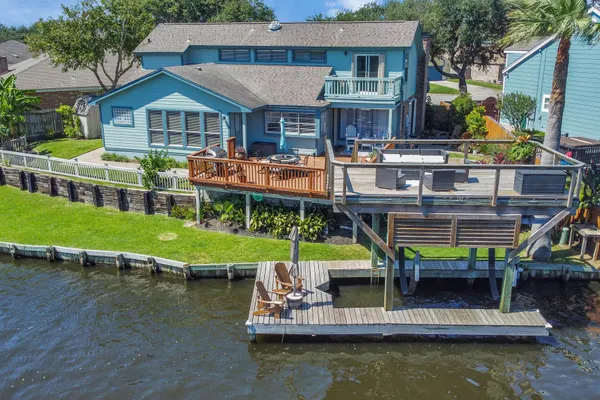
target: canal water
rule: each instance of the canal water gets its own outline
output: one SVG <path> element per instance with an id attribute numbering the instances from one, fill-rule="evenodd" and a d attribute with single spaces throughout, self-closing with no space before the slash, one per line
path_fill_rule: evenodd
<path id="1" fill-rule="evenodd" d="M 250 344 L 244 328 L 253 281 L 204 280 L 188 282 L 173 276 L 152 276 L 142 271 L 117 272 L 114 268 L 90 268 L 32 260 L 13 261 L 0 256 L 0 399 L 74 398 L 169 398 L 344 399 L 361 398 L 458 399 L 547 399 L 600 399 L 600 344 L 599 284 L 530 282 L 518 291 L 513 304 L 539 308 L 555 328 L 550 339 L 524 341 L 402 340 L 379 342 L 345 343 L 341 341 L 302 343 L 278 342 Z M 341 298 L 363 293 L 349 286 L 340 288 Z M 463 289 L 456 294 L 442 291 L 439 295 L 460 303 Z M 423 290 L 441 292 L 434 282 L 433 290 L 426 285 Z"/>

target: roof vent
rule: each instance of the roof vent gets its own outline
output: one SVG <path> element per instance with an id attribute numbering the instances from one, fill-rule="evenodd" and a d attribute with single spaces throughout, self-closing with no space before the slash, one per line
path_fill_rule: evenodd
<path id="1" fill-rule="evenodd" d="M 268 28 L 270 32 L 271 31 L 276 31 L 281 29 L 281 25 L 280 22 L 275 20 L 270 23 Z"/>

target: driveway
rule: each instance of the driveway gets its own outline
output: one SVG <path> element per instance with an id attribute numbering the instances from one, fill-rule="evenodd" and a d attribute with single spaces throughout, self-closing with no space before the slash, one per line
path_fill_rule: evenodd
<path id="1" fill-rule="evenodd" d="M 489 97 L 497 97 L 500 92 L 496 90 L 484 87 L 473 85 L 467 85 L 468 92 L 470 93 L 473 99 L 479 101 L 484 100 Z M 428 94 L 431 98 L 432 104 L 438 104 L 443 101 L 446 102 L 450 102 L 459 95 L 437 94 Z M 431 81 L 431 83 L 456 89 L 458 90 L 458 83 L 447 81 Z"/>

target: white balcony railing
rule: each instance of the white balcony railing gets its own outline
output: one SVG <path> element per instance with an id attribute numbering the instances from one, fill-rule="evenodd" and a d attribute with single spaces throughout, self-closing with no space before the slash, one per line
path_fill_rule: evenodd
<path id="1" fill-rule="evenodd" d="M 387 100 L 395 100 L 401 97 L 402 91 L 402 77 L 400 76 L 393 78 L 367 78 L 347 77 L 327 76 L 325 79 L 325 99 L 364 99 Z"/>

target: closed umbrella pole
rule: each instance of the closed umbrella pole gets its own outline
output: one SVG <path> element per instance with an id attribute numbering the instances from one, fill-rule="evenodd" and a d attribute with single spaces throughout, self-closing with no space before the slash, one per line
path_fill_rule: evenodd
<path id="1" fill-rule="evenodd" d="M 293 278 L 293 291 L 296 295 L 297 279 L 299 272 L 298 270 L 299 268 L 298 264 L 299 260 L 299 238 L 298 227 L 294 226 L 290 234 L 289 238 L 291 242 L 290 247 L 290 257 L 292 265 L 291 271 Z"/>
<path id="2" fill-rule="evenodd" d="M 285 121 L 283 117 L 280 120 L 280 127 L 281 135 L 280 142 L 280 146 L 282 153 L 285 153 L 287 149 L 287 146 L 285 134 Z"/>

